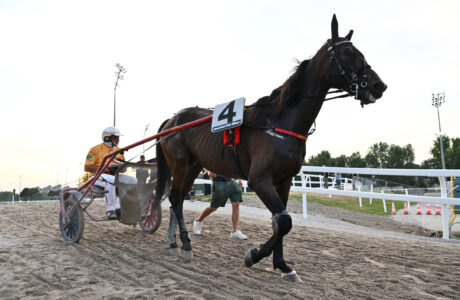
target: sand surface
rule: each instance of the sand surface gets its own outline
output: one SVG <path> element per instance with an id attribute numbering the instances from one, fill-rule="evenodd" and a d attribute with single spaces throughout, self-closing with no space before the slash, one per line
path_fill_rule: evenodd
<path id="1" fill-rule="evenodd" d="M 244 266 L 243 258 L 246 251 L 267 240 L 271 234 L 271 221 L 265 209 L 253 199 L 245 199 L 239 228 L 249 237 L 244 241 L 229 239 L 230 218 L 228 206 L 207 218 L 203 224 L 203 236 L 191 235 L 194 254 L 193 262 L 185 263 L 179 258 L 167 256 L 166 232 L 169 215 L 167 205 L 163 205 L 163 222 L 158 231 L 152 235 L 145 234 L 137 227 L 127 226 L 116 221 L 95 222 L 86 217 L 85 234 L 79 244 L 65 244 L 60 235 L 58 222 L 59 204 L 0 205 L 0 299 L 295 299 L 460 299 L 460 244 L 406 233 L 396 221 L 392 226 L 385 223 L 386 219 L 369 219 L 372 226 L 366 228 L 354 213 L 335 212 L 341 216 L 335 219 L 333 215 L 322 217 L 312 204 L 309 208 L 313 216 L 303 223 L 295 213 L 296 207 L 288 207 L 293 216 L 294 227 L 285 239 L 284 257 L 304 281 L 300 284 L 289 284 L 281 281 L 279 270 L 273 270 L 271 255 L 249 269 Z M 206 203 L 196 201 L 185 204 L 185 219 L 190 230 L 194 219 Z M 90 210 L 101 217 L 104 212 L 104 202 L 94 202 Z M 355 224 L 351 224 L 345 219 L 353 219 Z"/>

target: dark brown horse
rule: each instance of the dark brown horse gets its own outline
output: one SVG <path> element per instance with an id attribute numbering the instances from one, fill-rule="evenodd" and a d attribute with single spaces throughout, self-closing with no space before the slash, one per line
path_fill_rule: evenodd
<path id="1" fill-rule="evenodd" d="M 171 253 L 178 252 L 174 234 L 176 224 L 179 225 L 180 238 L 182 243 L 181 256 L 188 260 L 192 258 L 192 248 L 183 216 L 183 201 L 203 167 L 217 174 L 234 178 L 244 178 L 248 180 L 248 186 L 253 189 L 273 215 L 272 220 L 273 234 L 267 242 L 261 245 L 259 249 L 250 249 L 245 256 L 245 263 L 248 268 L 273 252 L 273 266 L 280 269 L 285 280 L 293 282 L 301 281 L 294 270 L 288 267 L 283 257 L 283 236 L 289 232 L 292 226 L 291 218 L 286 209 L 292 178 L 299 172 L 306 153 L 306 140 L 298 137 L 307 135 L 320 110 L 328 92 L 332 87 L 342 90 L 360 100 L 361 105 L 372 103 L 381 97 L 387 87 L 367 63 L 362 53 L 350 42 L 353 30 L 344 38 L 338 36 L 338 24 L 335 15 L 332 20 L 332 37 L 321 47 L 313 58 L 301 62 L 287 81 L 268 96 L 262 98 L 248 107 L 244 114 L 244 121 L 240 130 L 240 144 L 234 149 L 236 156 L 232 153 L 232 148 L 224 145 L 222 132 L 212 133 L 210 129 L 210 122 L 179 131 L 170 137 L 161 141 L 157 148 L 157 155 L 159 171 L 159 183 L 157 187 L 157 195 L 162 195 L 172 175 L 170 198 L 172 215 L 168 237 Z M 213 112 L 209 110 L 196 107 L 184 109 L 162 124 L 160 131 L 208 116 Z M 294 136 L 288 132 L 299 134 Z"/>

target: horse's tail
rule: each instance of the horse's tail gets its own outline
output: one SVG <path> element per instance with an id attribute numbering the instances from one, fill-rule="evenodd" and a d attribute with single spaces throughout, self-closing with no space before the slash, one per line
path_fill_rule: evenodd
<path id="1" fill-rule="evenodd" d="M 156 147 L 156 153 L 158 172 L 157 178 L 156 193 L 155 200 L 156 202 L 160 201 L 163 196 L 167 191 L 165 191 L 166 187 L 169 187 L 171 182 L 171 171 L 168 165 L 161 147 L 161 143 L 158 143 Z M 170 120 L 168 119 L 163 122 L 157 132 L 161 132 L 166 123 Z"/>

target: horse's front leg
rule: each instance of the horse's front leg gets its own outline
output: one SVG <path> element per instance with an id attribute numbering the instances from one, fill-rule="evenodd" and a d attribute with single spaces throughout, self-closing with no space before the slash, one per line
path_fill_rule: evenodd
<path id="1" fill-rule="evenodd" d="M 273 215 L 272 222 L 273 234 L 267 242 L 261 245 L 259 249 L 254 248 L 248 251 L 245 256 L 245 263 L 247 267 L 251 267 L 255 263 L 259 262 L 263 258 L 268 256 L 274 251 L 274 267 L 280 269 L 283 273 L 282 278 L 290 282 L 299 282 L 300 278 L 296 275 L 293 279 L 291 275 L 296 273 L 289 267 L 288 267 L 283 257 L 283 247 L 282 238 L 292 229 L 292 220 L 291 218 L 285 209 L 285 205 L 274 188 L 270 181 L 267 179 L 263 181 L 258 181 L 250 183 L 250 187 L 255 191 Z"/>
<path id="2" fill-rule="evenodd" d="M 279 268 L 282 272 L 282 276 L 283 280 L 293 283 L 302 282 L 300 278 L 297 274 L 295 270 L 291 269 L 286 263 L 284 259 L 283 252 L 283 237 L 291 230 L 292 226 L 292 219 L 285 209 L 284 211 L 278 214 L 274 215 L 272 223 L 274 232 L 278 231 L 278 237 L 274 244 L 273 251 L 273 263 L 274 269 Z"/>
<path id="3" fill-rule="evenodd" d="M 273 265 L 274 269 L 279 268 L 283 272 L 282 277 L 285 280 L 289 282 L 301 282 L 301 279 L 297 275 L 295 271 L 288 267 L 284 259 L 283 252 L 283 236 L 291 230 L 292 226 L 292 221 L 290 217 L 284 222 L 279 222 L 280 215 L 277 216 L 275 215 L 272 223 L 274 227 L 273 229 L 275 232 L 275 226 L 286 226 L 290 228 L 278 228 L 281 232 L 279 236 L 274 245 L 273 252 Z M 281 183 L 275 188 L 285 208 L 287 208 L 287 205 L 290 189 L 292 182 L 292 177 L 289 177 Z M 287 215 L 287 210 L 283 212 Z"/>

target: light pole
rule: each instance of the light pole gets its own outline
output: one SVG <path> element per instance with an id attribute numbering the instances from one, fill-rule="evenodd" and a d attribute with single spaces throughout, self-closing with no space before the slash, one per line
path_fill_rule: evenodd
<path id="1" fill-rule="evenodd" d="M 446 170 L 444 154 L 443 141 L 442 136 L 440 119 L 439 108 L 445 101 L 445 94 L 444 92 L 442 93 L 432 94 L 432 105 L 436 107 L 437 109 L 438 119 L 440 142 L 440 147 L 442 164 L 442 168 Z"/>
<path id="2" fill-rule="evenodd" d="M 118 81 L 124 79 L 124 75 L 120 73 L 126 73 L 127 71 L 123 66 L 118 63 L 115 65 L 118 70 L 115 72 L 116 78 L 116 80 L 114 90 L 114 128 L 116 125 L 116 90 L 118 85 Z"/>
<path id="3" fill-rule="evenodd" d="M 148 129 L 149 125 L 150 124 L 147 124 L 144 131 L 143 138 L 144 140 L 145 136 L 145 135 Z M 143 145 L 143 155 L 145 155 L 145 142 Z"/>

